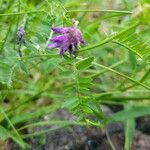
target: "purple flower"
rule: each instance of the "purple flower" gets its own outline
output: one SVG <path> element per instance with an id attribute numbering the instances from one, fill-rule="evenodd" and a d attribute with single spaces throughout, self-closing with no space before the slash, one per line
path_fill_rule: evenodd
<path id="1" fill-rule="evenodd" d="M 22 53 L 21 48 L 22 43 L 25 44 L 25 34 L 24 25 L 22 24 L 19 28 L 16 35 L 16 41 L 18 53 L 20 57 L 22 57 Z"/>
<path id="2" fill-rule="evenodd" d="M 25 43 L 25 34 L 24 25 L 22 24 L 19 28 L 17 32 L 17 37 L 16 42 L 18 45 L 22 42 Z"/>
<path id="3" fill-rule="evenodd" d="M 50 39 L 52 42 L 52 43 L 48 45 L 48 48 L 54 49 L 55 48 L 60 48 L 60 55 L 62 55 L 62 57 L 67 50 L 71 56 L 75 54 L 78 51 L 80 44 L 84 44 L 85 45 L 86 43 L 82 36 L 82 34 L 78 28 L 76 27 L 78 26 L 74 26 L 72 27 L 53 27 L 52 30 L 56 33 L 61 34 Z"/>

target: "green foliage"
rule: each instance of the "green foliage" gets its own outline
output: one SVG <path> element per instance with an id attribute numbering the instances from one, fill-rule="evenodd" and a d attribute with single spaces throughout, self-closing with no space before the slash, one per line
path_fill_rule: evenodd
<path id="1" fill-rule="evenodd" d="M 91 102 L 94 100 L 92 96 L 91 97 L 90 87 L 92 86 L 91 81 L 92 83 L 92 78 L 84 76 L 83 78 L 82 75 L 82 71 L 87 69 L 88 67 L 92 65 L 93 57 L 89 57 L 87 58 L 86 58 L 77 62 L 76 63 L 74 58 L 72 61 L 72 65 L 71 63 L 73 69 L 74 75 L 73 79 L 74 77 L 73 86 L 71 87 L 74 87 L 75 94 L 72 93 L 73 88 L 69 88 L 69 92 L 68 89 L 66 92 L 69 98 L 65 101 L 64 106 L 69 108 L 69 109 L 73 110 L 75 114 L 80 114 L 80 116 L 82 119 L 89 114 L 95 114 L 98 118 L 102 118 L 102 112 L 98 106 Z M 72 98 L 72 95 L 74 95 L 74 98 Z"/>
<path id="2" fill-rule="evenodd" d="M 18 114 L 18 115 L 12 117 L 11 120 L 11 121 L 14 125 L 18 123 L 25 122 L 30 120 L 41 116 L 45 114 L 47 114 L 55 110 L 58 106 L 56 108 L 51 106 L 47 106 L 47 107 L 40 108 L 39 110 L 33 112 L 27 113 Z"/>
<path id="3" fill-rule="evenodd" d="M 1 139 L 5 140 L 9 138 L 11 138 L 19 145 L 24 149 L 26 147 L 25 143 L 21 141 L 16 137 L 12 134 L 9 132 L 11 131 L 9 131 L 3 127 L 1 125 L 0 127 L 0 131 L 1 129 L 0 135 Z"/>
<path id="4" fill-rule="evenodd" d="M 0 82 L 3 84 L 8 84 L 6 85 L 10 86 L 12 81 L 12 76 L 14 68 L 14 66 L 11 66 L 4 63 L 0 62 Z"/>
<path id="5" fill-rule="evenodd" d="M 86 69 L 90 66 L 92 61 L 93 61 L 94 58 L 92 57 L 88 58 L 87 58 L 78 62 L 77 62 L 76 66 L 77 70 L 81 70 L 81 71 Z"/>
<path id="6" fill-rule="evenodd" d="M 125 145 L 124 146 L 125 150 L 130 150 L 132 146 L 132 143 L 134 138 L 135 124 L 135 119 L 133 118 L 129 119 L 128 119 L 124 122 L 125 124 Z M 132 104 L 128 105 L 126 105 L 124 109 L 126 110 L 130 110 L 132 108 Z"/>
<path id="7" fill-rule="evenodd" d="M 149 115 L 150 113 L 149 106 L 133 106 L 131 109 L 118 112 L 113 115 L 112 118 L 113 119 L 116 121 L 123 121 L 129 119 L 131 119 L 139 117 L 146 115 Z"/>
<path id="8" fill-rule="evenodd" d="M 126 138 L 125 141 L 125 150 L 130 150 L 131 148 L 134 136 L 135 126 L 135 120 L 134 119 L 130 119 L 126 121 L 126 125 L 125 138 Z"/>
<path id="9" fill-rule="evenodd" d="M 125 32 L 123 32 L 114 38 L 115 41 L 114 42 L 124 47 L 129 50 L 133 51 L 134 52 L 138 55 L 144 59 L 145 57 L 145 59 L 149 57 L 150 55 L 150 48 L 148 44 L 141 40 L 139 36 L 135 33 L 135 28 L 132 28 L 128 30 L 125 30 Z"/>
<path id="10" fill-rule="evenodd" d="M 1 107 L 0 122 L 0 138 L 6 140 L 10 138 L 18 144 L 23 150 L 28 148 L 23 139 L 43 134 L 48 132 L 52 132 L 71 125 L 77 125 L 103 127 L 111 121 L 120 121 L 125 123 L 125 149 L 127 150 L 131 148 L 134 135 L 135 125 L 135 119 L 142 116 L 150 115 L 150 92 L 149 94 L 150 86 L 150 53 L 149 36 L 150 32 L 149 23 L 149 1 L 145 0 L 141 1 L 142 13 L 138 16 L 134 15 L 134 11 L 137 5 L 136 1 L 120 2 L 120 7 L 114 0 L 112 4 L 121 8 L 126 8 L 126 10 L 110 10 L 107 5 L 108 2 L 102 0 L 91 1 L 91 2 L 83 0 L 80 1 L 68 0 L 63 1 L 51 0 L 38 1 L 34 0 L 31 1 L 21 0 L 0 1 L 0 26 L 1 30 L 0 35 L 0 103 Z M 57 26 L 72 26 L 72 18 L 79 20 L 79 28 L 83 34 L 87 43 L 85 47 L 80 48 L 75 58 L 66 53 L 64 57 L 60 57 L 57 49 L 52 50 L 47 48 L 50 41 L 54 34 L 50 27 Z M 41 121 L 45 115 L 55 114 L 56 110 L 64 107 L 77 117 L 77 121 L 57 120 Z M 124 110 L 114 113 L 110 118 L 102 111 L 101 104 L 120 105 L 124 106 Z M 20 43 L 19 49 L 16 43 L 16 32 L 22 23 L 25 27 L 25 43 Z M 36 132 L 24 135 L 23 130 L 36 126 L 54 125 L 57 124 L 57 128 L 53 127 L 46 130 Z M 19 50 L 21 51 L 23 57 L 18 57 Z M 105 23 L 106 26 L 102 28 L 102 23 Z"/>

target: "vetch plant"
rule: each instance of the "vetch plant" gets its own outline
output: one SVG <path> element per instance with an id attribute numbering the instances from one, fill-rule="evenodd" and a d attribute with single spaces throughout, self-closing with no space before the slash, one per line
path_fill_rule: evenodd
<path id="1" fill-rule="evenodd" d="M 145 0 L 140 1 L 141 10 L 135 14 L 135 10 L 139 4 L 135 1 L 120 1 L 119 4 L 115 1 L 109 3 L 103 0 L 90 2 L 85 0 L 81 2 L 69 0 L 61 1 L 54 0 L 36 1 L 34 0 L 29 3 L 24 0 L 14 1 L 0 2 L 0 26 L 1 30 L 0 37 L 0 131 L 0 142 L 3 142 L 12 140 L 23 149 L 32 149 L 31 143 L 27 141 L 36 140 L 37 136 L 44 138 L 52 132 L 59 131 L 67 127 L 78 126 L 101 128 L 107 128 L 107 124 L 118 121 L 123 123 L 125 132 L 124 149 L 129 150 L 134 146 L 134 136 L 136 132 L 136 119 L 150 114 L 150 79 L 150 48 L 149 37 L 150 33 L 149 22 L 149 2 Z M 68 118 L 64 120 L 53 117 L 59 109 L 63 109 L 74 116 L 70 118 L 60 116 L 59 118 Z M 113 149 L 117 148 L 109 136 L 109 131 L 105 133 L 112 148 Z M 108 35 L 102 34 L 101 24 L 105 22 Z M 108 115 L 103 106 L 107 107 L 112 113 Z M 38 141 L 40 145 L 48 139 L 43 139 Z M 59 54 L 53 49 L 60 49 Z M 117 111 L 112 109 L 113 106 L 117 107 Z M 21 20 L 28 18 L 25 23 Z M 76 17 L 76 21 L 71 19 Z M 16 42 L 13 41 L 16 36 Z M 18 53 L 21 57 L 17 57 Z"/>

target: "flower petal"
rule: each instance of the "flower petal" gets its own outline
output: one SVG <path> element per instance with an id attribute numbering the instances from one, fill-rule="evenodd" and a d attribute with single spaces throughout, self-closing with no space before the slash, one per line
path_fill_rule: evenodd
<path id="1" fill-rule="evenodd" d="M 60 55 L 64 56 L 64 54 L 68 49 L 70 47 L 66 46 L 63 46 L 65 47 L 62 47 L 60 51 Z"/>
<path id="2" fill-rule="evenodd" d="M 52 29 L 54 32 L 62 34 L 67 33 L 71 30 L 70 29 L 69 27 L 62 28 L 64 27 L 53 27 Z"/>
<path id="3" fill-rule="evenodd" d="M 48 48 L 52 49 L 60 47 L 60 44 L 58 43 L 51 43 L 53 44 L 49 44 L 48 47 Z"/>
<path id="4" fill-rule="evenodd" d="M 86 45 L 87 44 L 85 40 L 83 38 L 82 34 L 80 32 L 79 38 L 80 42 L 84 45 Z"/>
<path id="5" fill-rule="evenodd" d="M 50 40 L 54 42 L 60 42 L 68 40 L 67 39 L 67 35 L 60 35 L 58 36 L 57 36 L 51 39 Z"/>
<path id="6" fill-rule="evenodd" d="M 83 45 L 87 45 L 86 41 L 83 39 L 80 41 Z"/>
<path id="7" fill-rule="evenodd" d="M 74 43 L 74 47 L 76 51 L 80 48 L 78 48 L 78 43 Z"/>

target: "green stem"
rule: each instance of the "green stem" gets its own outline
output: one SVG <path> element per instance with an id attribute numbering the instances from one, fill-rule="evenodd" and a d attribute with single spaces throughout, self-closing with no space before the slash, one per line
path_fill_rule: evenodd
<path id="1" fill-rule="evenodd" d="M 127 101 L 132 100 L 136 101 L 139 100 L 137 101 L 144 100 L 150 100 L 150 96 L 139 96 L 135 97 L 137 96 L 133 97 L 134 96 L 129 97 L 121 96 L 123 97 L 119 96 L 105 96 L 107 97 L 100 96 L 96 96 L 95 100 L 96 98 L 96 100 L 105 101 L 103 102 L 108 101 Z"/>
<path id="2" fill-rule="evenodd" d="M 78 71 L 76 67 L 76 63 L 74 58 L 72 58 L 73 60 L 73 68 L 75 80 L 76 85 L 76 89 L 77 95 L 79 102 L 79 104 L 83 104 L 82 103 L 80 96 L 79 84 L 78 79 Z"/>
<path id="3" fill-rule="evenodd" d="M 59 127 L 52 129 L 51 128 L 46 130 L 41 131 L 29 134 L 22 135 L 22 138 L 25 138 L 23 139 L 36 136 L 41 136 L 39 135 L 44 134 L 49 132 L 53 132 L 57 130 L 63 129 L 64 128 L 68 126 L 62 126 L 60 127 Z"/>
<path id="4" fill-rule="evenodd" d="M 16 135 L 17 135 L 18 138 L 22 143 L 23 141 L 20 135 L 10 120 L 5 112 L 1 107 L 0 109 L 1 113 L 2 113 L 11 127 Z"/>
<path id="5" fill-rule="evenodd" d="M 139 82 L 143 82 L 149 75 L 150 73 L 150 69 L 148 69 L 148 70 L 140 80 Z M 125 91 L 132 88 L 136 86 L 136 84 L 132 84 L 134 85 L 131 85 L 122 89 L 121 91 Z"/>
<path id="6" fill-rule="evenodd" d="M 60 58 L 60 55 L 56 54 L 36 54 L 38 55 L 27 56 L 23 56 L 22 58 L 23 60 L 30 59 L 37 57 L 42 57 L 55 58 Z"/>
<path id="7" fill-rule="evenodd" d="M 42 10 L 40 11 L 30 11 L 22 12 L 18 12 L 10 13 L 0 14 L 0 16 L 13 16 L 27 14 L 40 13 L 46 13 L 46 12 Z"/>
<path id="8" fill-rule="evenodd" d="M 65 13 L 72 13 L 77 12 L 75 13 L 82 12 L 98 12 L 111 13 L 119 13 L 128 14 L 132 14 L 132 12 L 130 11 L 116 10 L 70 10 Z"/>
<path id="9" fill-rule="evenodd" d="M 66 14 L 67 12 L 69 11 L 65 8 L 61 2 L 60 0 L 59 3 L 61 7 L 62 7 Z"/>
<path id="10" fill-rule="evenodd" d="M 109 67 L 110 68 L 112 69 L 117 67 L 124 63 L 126 60 L 127 62 L 127 58 L 124 59 L 114 64 Z M 93 75 L 91 75 L 91 77 L 95 77 L 94 78 L 98 76 L 107 72 L 109 70 L 104 69 L 99 72 Z"/>
<path id="11" fill-rule="evenodd" d="M 145 88 L 146 89 L 150 90 L 150 87 L 146 85 L 145 85 L 142 83 L 133 79 L 130 77 L 117 71 L 103 65 L 95 63 L 92 64 L 95 65 L 107 70 L 116 74 L 128 80 L 132 81 L 132 82 Z"/>
<path id="12" fill-rule="evenodd" d="M 98 94 L 96 94 L 95 97 L 97 99 L 102 99 L 102 98 L 110 96 L 114 94 L 116 95 L 117 94 L 122 94 L 125 92 L 119 91 L 107 91 L 109 92 L 105 92 Z M 144 94 L 142 93 L 147 94 L 150 92 L 146 90 L 131 90 L 130 92 L 130 90 L 124 94 L 128 95 L 131 94 L 137 95 L 135 94 Z M 143 98 L 149 98 L 149 96 L 145 97 Z M 121 97 L 116 98 L 118 99 Z M 131 97 L 128 98 L 131 99 Z"/>
<path id="13" fill-rule="evenodd" d="M 120 42 L 115 40 L 112 41 L 112 42 L 117 44 L 129 50 L 130 51 L 134 52 L 135 53 L 140 57 L 142 57 L 136 50 L 136 52 L 131 49 L 131 48 Z"/>
<path id="14" fill-rule="evenodd" d="M 112 149 L 112 150 L 116 150 L 115 146 L 114 145 L 111 140 L 111 139 L 107 130 L 107 128 L 105 128 L 105 131 L 107 139 Z"/>
<path id="15" fill-rule="evenodd" d="M 53 120 L 51 121 L 43 121 L 39 122 L 26 125 L 18 129 L 18 131 L 28 128 L 40 126 L 49 125 L 54 125 L 58 124 L 62 126 L 66 125 L 70 126 L 71 125 L 78 125 L 82 126 L 80 125 L 84 126 L 88 125 L 84 122 L 80 122 L 70 121 L 63 121 L 57 120 Z"/>

